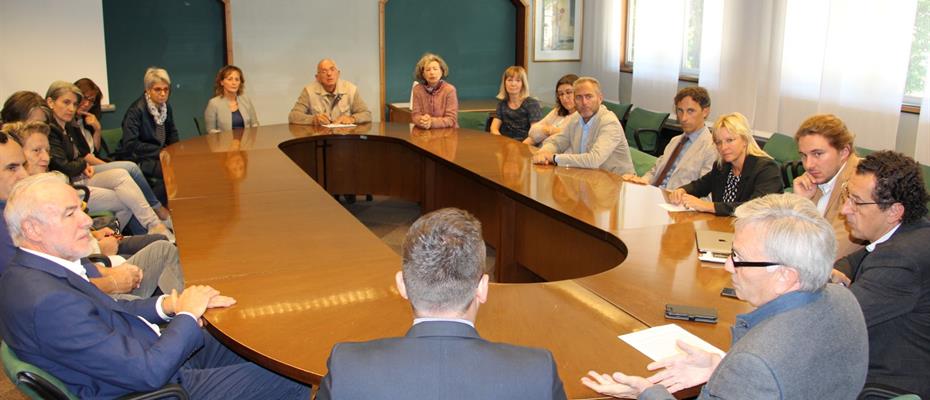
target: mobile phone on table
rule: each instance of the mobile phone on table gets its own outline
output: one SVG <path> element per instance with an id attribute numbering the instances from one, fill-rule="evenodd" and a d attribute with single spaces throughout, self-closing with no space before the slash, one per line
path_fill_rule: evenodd
<path id="1" fill-rule="evenodd" d="M 720 295 L 726 297 L 734 298 L 738 298 L 736 294 L 735 289 L 731 287 L 724 287 L 721 291 Z"/>
<path id="2" fill-rule="evenodd" d="M 665 317 L 671 319 L 682 320 L 715 324 L 717 321 L 717 313 L 715 309 L 711 308 L 692 306 L 682 305 L 666 304 Z"/>

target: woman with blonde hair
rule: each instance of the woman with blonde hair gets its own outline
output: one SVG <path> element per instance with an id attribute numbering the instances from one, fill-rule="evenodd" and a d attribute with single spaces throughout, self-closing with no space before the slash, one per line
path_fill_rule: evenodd
<path id="1" fill-rule="evenodd" d="M 719 117 L 714 125 L 713 138 L 718 154 L 717 160 L 710 172 L 700 178 L 669 193 L 669 203 L 681 205 L 694 211 L 713 213 L 717 215 L 732 215 L 734 209 L 744 202 L 772 193 L 783 193 L 783 185 L 779 168 L 772 158 L 759 147 L 754 139 L 747 118 L 739 113 L 731 113 Z M 712 201 L 699 199 L 710 194 Z"/>
<path id="2" fill-rule="evenodd" d="M 215 97 L 210 99 L 204 112 L 205 129 L 209 133 L 213 133 L 251 127 L 255 127 L 259 125 L 257 114 L 249 98 L 244 94 L 245 84 L 245 79 L 241 69 L 233 65 L 226 65 L 219 70 L 216 76 L 214 84 Z"/>
<path id="3" fill-rule="evenodd" d="M 425 53 L 415 66 L 414 77 L 419 84 L 414 86 L 412 96 L 412 118 L 415 125 L 423 129 L 442 128 L 458 128 L 457 118 L 458 106 L 457 92 L 453 85 L 445 81 L 449 73 L 449 68 L 445 61 L 437 55 L 430 53 Z"/>
<path id="4" fill-rule="evenodd" d="M 530 126 L 542 119 L 541 107 L 537 100 L 529 96 L 527 72 L 522 66 L 511 66 L 506 69 L 502 75 L 500 88 L 497 97 L 500 101 L 496 110 L 496 115 L 490 126 L 490 133 L 497 135 L 503 135 L 521 141 L 527 139 Z"/>

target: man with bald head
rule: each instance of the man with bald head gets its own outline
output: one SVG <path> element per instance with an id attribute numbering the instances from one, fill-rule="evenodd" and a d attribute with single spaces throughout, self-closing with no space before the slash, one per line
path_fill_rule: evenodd
<path id="1" fill-rule="evenodd" d="M 340 79 L 340 71 L 334 61 L 330 59 L 322 59 L 317 66 L 316 81 L 306 86 L 301 92 L 295 104 L 289 114 L 289 123 L 306 125 L 345 124 L 356 124 L 371 122 L 371 114 L 365 103 L 358 92 L 358 88 L 350 82 Z"/>

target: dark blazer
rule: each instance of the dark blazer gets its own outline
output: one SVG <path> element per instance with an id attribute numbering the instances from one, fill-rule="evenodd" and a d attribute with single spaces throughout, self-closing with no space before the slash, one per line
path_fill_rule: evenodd
<path id="1" fill-rule="evenodd" d="M 87 163 L 83 157 L 91 151 L 79 128 L 70 123 L 66 124 L 66 129 L 63 130 L 56 121 L 52 121 L 49 125 L 50 129 L 49 139 L 50 151 L 50 158 L 49 167 L 51 170 L 60 171 L 72 179 L 80 177 L 86 168 Z"/>
<path id="2" fill-rule="evenodd" d="M 473 327 L 457 322 L 435 321 L 416 324 L 401 338 L 390 338 L 361 343 L 342 343 L 334 346 L 328 362 L 328 372 L 322 382 L 317 396 L 317 400 L 332 399 L 528 399 L 542 400 L 566 398 L 552 355 L 548 351 L 490 342 L 482 339 Z"/>
<path id="3" fill-rule="evenodd" d="M 154 323 L 164 323 L 155 310 L 156 298 L 132 301 L 115 301 L 79 276 L 50 261 L 18 249 L 13 261 L 0 279 L 0 333 L 20 359 L 37 366 L 63 381 L 72 393 L 81 398 L 113 398 L 135 391 L 153 391 L 170 381 L 177 382 L 179 368 L 205 341 L 195 319 L 183 316 L 175 318 L 163 329 L 160 338 L 139 316 Z"/>
<path id="4" fill-rule="evenodd" d="M 136 162 L 147 177 L 154 177 L 161 178 L 161 166 L 159 156 L 161 149 L 165 146 L 178 142 L 179 138 L 177 129 L 173 120 L 173 113 L 171 105 L 167 104 L 167 117 L 164 124 L 165 128 L 166 139 L 163 145 L 155 138 L 156 126 L 154 116 L 149 112 L 144 95 L 128 107 L 122 122 L 122 138 L 115 152 L 115 159 Z"/>
<path id="5" fill-rule="evenodd" d="M 930 398 L 930 245 L 930 221 L 923 219 L 913 223 L 901 225 L 889 240 L 877 245 L 871 254 L 864 248 L 838 261 L 836 267 L 853 280 L 850 289 L 860 303 L 868 327 L 870 360 L 867 382 L 888 385 L 918 394 L 923 398 Z"/>
<path id="6" fill-rule="evenodd" d="M 732 215 L 735 208 L 745 202 L 767 194 L 784 192 L 779 166 L 771 159 L 747 154 L 737 187 L 736 202 L 724 202 L 719 200 L 723 198 L 726 187 L 727 177 L 733 165 L 725 163 L 722 167 L 716 162 L 711 171 L 694 181 L 681 187 L 689 194 L 698 197 L 703 197 L 711 194 L 714 201 L 715 215 L 726 216 Z"/>

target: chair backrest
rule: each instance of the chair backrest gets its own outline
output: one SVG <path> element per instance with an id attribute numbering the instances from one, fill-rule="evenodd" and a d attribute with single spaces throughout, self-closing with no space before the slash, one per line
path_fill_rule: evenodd
<path id="1" fill-rule="evenodd" d="M 631 147 L 635 145 L 636 141 L 635 135 L 637 131 L 648 131 L 653 133 L 649 135 L 640 135 L 640 141 L 642 144 L 641 150 L 659 153 L 662 150 L 656 148 L 659 134 L 662 130 L 662 126 L 669 117 L 669 113 L 664 113 L 654 112 L 640 107 L 636 107 L 629 111 L 624 130 Z"/>
<path id="2" fill-rule="evenodd" d="M 0 354 L 6 375 L 17 388 L 32 399 L 49 399 L 76 400 L 77 398 L 68 392 L 67 388 L 61 381 L 37 367 L 21 360 L 17 357 L 5 342 L 0 342 Z"/>
<path id="3" fill-rule="evenodd" d="M 101 147 L 103 151 L 105 156 L 112 156 L 114 152 L 117 148 L 122 137 L 122 128 L 114 128 L 112 129 L 106 129 L 101 131 Z"/>
<path id="4" fill-rule="evenodd" d="M 480 131 L 487 131 L 488 126 L 487 121 L 490 113 L 483 111 L 470 111 L 468 112 L 459 112 L 457 117 L 459 126 L 461 128 L 470 129 Z"/>
<path id="5" fill-rule="evenodd" d="M 628 103 L 624 104 L 615 103 L 607 101 L 604 101 L 603 103 L 607 109 L 615 113 L 618 119 L 622 121 L 626 118 L 628 113 L 632 107 L 632 104 Z"/>
<path id="6" fill-rule="evenodd" d="M 198 117 L 193 117 L 193 121 L 197 131 L 198 135 L 200 136 L 204 135 L 204 133 L 197 118 Z"/>
<path id="7" fill-rule="evenodd" d="M 541 105 L 541 116 L 544 117 L 550 113 L 554 107 L 552 106 Z"/>
<path id="8" fill-rule="evenodd" d="M 772 157 L 777 162 L 781 165 L 783 165 L 791 161 L 799 160 L 800 158 L 797 145 L 793 137 L 778 133 L 773 133 L 772 135 L 764 145 L 763 150 Z"/>
<path id="9" fill-rule="evenodd" d="M 631 156 L 634 166 L 637 175 L 642 176 L 647 172 L 656 164 L 657 158 L 651 155 L 641 151 L 635 148 L 630 148 Z"/>

